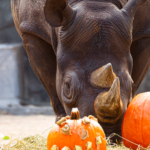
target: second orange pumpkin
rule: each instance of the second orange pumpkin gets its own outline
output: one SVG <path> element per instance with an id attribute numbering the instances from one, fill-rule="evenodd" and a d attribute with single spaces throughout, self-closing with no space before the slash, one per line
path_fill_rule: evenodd
<path id="1" fill-rule="evenodd" d="M 149 146 L 150 142 L 150 92 L 146 92 L 138 95 L 133 99 L 129 105 L 127 110 L 124 116 L 124 118 L 122 126 L 122 136 L 127 139 L 133 142 L 146 148 L 147 147 Z M 134 150 L 137 149 L 137 145 L 131 143 L 125 140 L 123 140 L 124 144 L 126 147 L 134 149 Z"/>

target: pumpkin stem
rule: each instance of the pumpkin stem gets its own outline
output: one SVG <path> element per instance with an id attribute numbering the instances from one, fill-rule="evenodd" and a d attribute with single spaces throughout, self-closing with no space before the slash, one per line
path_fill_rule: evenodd
<path id="1" fill-rule="evenodd" d="M 72 108 L 71 117 L 72 120 L 77 120 L 81 117 L 80 116 L 78 108 Z"/>

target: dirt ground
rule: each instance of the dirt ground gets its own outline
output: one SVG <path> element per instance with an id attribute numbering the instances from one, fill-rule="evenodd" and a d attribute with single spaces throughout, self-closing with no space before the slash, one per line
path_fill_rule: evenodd
<path id="1" fill-rule="evenodd" d="M 4 144 L 10 143 L 8 142 L 11 140 L 2 140 L 3 135 L 4 136 L 8 136 L 12 139 L 21 138 L 38 134 L 42 136 L 47 137 L 48 134 L 50 129 L 55 123 L 55 116 L 38 115 L 24 116 L 5 115 L 0 115 L 0 147 Z M 1 150 L 1 147 L 0 149 Z"/>

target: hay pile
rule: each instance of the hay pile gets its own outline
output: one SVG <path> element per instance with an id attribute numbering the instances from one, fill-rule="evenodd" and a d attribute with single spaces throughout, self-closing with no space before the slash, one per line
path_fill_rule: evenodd
<path id="1" fill-rule="evenodd" d="M 21 140 L 18 140 L 18 139 L 10 141 L 10 143 L 6 145 L 1 149 L 4 150 L 47 150 L 47 142 L 46 138 L 43 137 L 39 135 L 35 135 L 37 136 L 33 136 L 27 137 Z M 109 143 L 107 146 L 107 150 L 130 150 L 124 146 L 123 145 L 123 144 L 119 146 L 120 145 L 109 145 Z"/>
<path id="2" fill-rule="evenodd" d="M 47 150 L 47 142 L 46 138 L 43 137 L 39 135 L 35 135 L 37 136 L 33 136 L 27 137 L 21 140 L 16 139 L 9 142 L 10 143 L 6 145 L 1 149 L 4 150 Z"/>

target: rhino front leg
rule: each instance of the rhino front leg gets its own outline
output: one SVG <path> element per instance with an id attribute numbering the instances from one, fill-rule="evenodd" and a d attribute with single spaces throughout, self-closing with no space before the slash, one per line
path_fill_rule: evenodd
<path id="1" fill-rule="evenodd" d="M 150 65 L 150 38 L 142 38 L 132 43 L 131 49 L 131 53 L 133 58 L 133 63 L 132 78 L 134 82 L 132 91 L 132 96 L 134 97 L 136 93 L 138 88 L 145 76 L 149 69 Z"/>
<path id="2" fill-rule="evenodd" d="M 29 34 L 23 34 L 23 44 L 28 56 L 31 66 L 33 70 L 36 75 L 47 91 L 49 95 L 51 104 L 56 115 L 56 121 L 60 119 L 61 117 L 66 116 L 66 114 L 64 108 L 59 99 L 57 95 L 56 88 L 56 57 L 53 50 L 52 46 L 40 38 L 36 36 Z"/>

